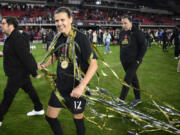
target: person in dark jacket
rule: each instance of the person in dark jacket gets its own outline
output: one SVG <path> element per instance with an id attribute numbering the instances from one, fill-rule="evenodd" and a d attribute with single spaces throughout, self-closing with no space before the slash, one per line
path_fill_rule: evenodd
<path id="1" fill-rule="evenodd" d="M 167 52 L 167 46 L 168 40 L 167 29 L 164 29 L 164 31 L 162 35 L 163 43 L 163 49 L 162 47 L 163 51 L 163 52 Z"/>
<path id="2" fill-rule="evenodd" d="M 174 53 L 174 59 L 178 59 L 178 57 L 180 54 L 180 25 L 177 25 L 174 30 L 173 33 L 173 34 L 170 39 L 171 44 L 173 39 L 174 39 L 174 43 L 175 47 L 174 50 L 175 48 Z"/>
<path id="3" fill-rule="evenodd" d="M 43 107 L 35 90 L 30 79 L 30 74 L 37 79 L 40 78 L 40 74 L 39 76 L 36 71 L 37 69 L 37 64 L 31 53 L 30 54 L 29 44 L 28 42 L 23 35 L 19 33 L 17 29 L 18 25 L 18 21 L 15 17 L 7 16 L 8 17 L 3 17 L 1 25 L 3 33 L 7 35 L 8 36 L 5 42 L 3 50 L 3 65 L 6 77 L 7 76 L 8 77 L 7 82 L 2 101 L 0 105 L 0 127 L 2 124 L 3 118 L 6 113 L 7 113 L 10 106 L 19 88 L 21 88 L 28 94 L 32 101 L 34 105 L 34 110 L 28 113 L 27 112 L 27 116 L 39 115 L 43 115 L 44 113 Z"/>
<path id="4" fill-rule="evenodd" d="M 133 86 L 134 87 L 138 89 L 140 88 L 138 79 L 136 73 L 137 70 L 142 61 L 144 55 L 146 51 L 147 46 L 146 45 L 145 37 L 144 33 L 132 25 L 132 20 L 129 16 L 125 15 L 122 19 L 122 29 L 123 29 L 120 34 L 120 42 L 119 40 L 120 46 L 120 59 L 123 67 L 126 73 L 124 79 L 125 82 L 130 85 L 132 84 Z M 131 101 L 131 105 L 134 106 L 141 102 L 140 93 L 140 91 L 135 89 L 134 88 L 135 99 L 132 103 Z M 125 100 L 129 90 L 129 88 L 125 86 L 123 86 L 122 89 L 120 96 L 121 101 L 122 100 Z"/>
<path id="5" fill-rule="evenodd" d="M 26 31 L 25 33 L 24 28 L 20 27 L 19 30 L 20 33 L 25 37 L 28 42 L 30 42 L 30 36 Z"/>

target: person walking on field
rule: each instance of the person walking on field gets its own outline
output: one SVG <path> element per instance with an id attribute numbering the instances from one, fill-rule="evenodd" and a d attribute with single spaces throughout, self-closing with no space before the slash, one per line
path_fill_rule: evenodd
<path id="1" fill-rule="evenodd" d="M 138 68 L 142 62 L 143 57 L 145 54 L 147 47 L 144 33 L 138 29 L 132 24 L 132 20 L 130 16 L 126 15 L 122 17 L 122 29 L 123 29 L 120 34 L 120 42 L 119 40 L 120 46 L 120 59 L 125 72 L 126 72 L 124 79 L 125 82 L 130 85 L 132 84 L 132 86 L 136 88 L 135 90 L 134 88 L 135 99 L 131 104 L 132 106 L 136 106 L 137 104 L 141 103 L 140 91 L 138 90 L 137 89 L 140 89 L 139 81 L 137 76 L 136 72 Z M 123 100 L 126 98 L 130 87 L 124 86 L 123 85 L 122 90 L 120 95 L 120 99 Z M 120 102 L 120 104 L 124 104 L 122 103 Z"/>
<path id="2" fill-rule="evenodd" d="M 3 98 L 1 103 L 0 106 L 0 125 L 1 127 L 4 116 L 8 111 L 9 108 L 12 103 L 15 96 L 18 91 L 19 88 L 21 88 L 28 94 L 34 105 L 34 109 L 31 112 L 27 113 L 27 116 L 42 115 L 44 114 L 43 106 L 40 101 L 38 96 L 33 86 L 30 78 L 30 74 L 35 78 L 40 78 L 40 74 L 39 76 L 36 71 L 37 70 L 37 66 L 36 62 L 34 58 L 30 52 L 29 43 L 25 37 L 18 31 L 18 22 L 16 18 L 15 17 L 7 16 L 8 17 L 3 17 L 1 24 L 2 32 L 8 36 L 5 42 L 3 50 L 0 55 L 4 56 L 3 57 L 3 65 L 6 76 L 8 77 L 6 86 L 4 92 Z"/>

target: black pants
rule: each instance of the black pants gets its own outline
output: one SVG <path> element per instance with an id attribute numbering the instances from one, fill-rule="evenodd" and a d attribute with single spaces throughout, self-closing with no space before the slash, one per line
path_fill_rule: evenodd
<path id="1" fill-rule="evenodd" d="M 174 53 L 174 57 L 178 57 L 180 54 L 180 48 L 178 44 L 175 44 Z"/>
<path id="2" fill-rule="evenodd" d="M 51 41 L 47 41 L 47 45 L 46 43 L 47 47 L 46 45 L 46 51 L 48 51 Z"/>
<path id="3" fill-rule="evenodd" d="M 32 101 L 34 105 L 34 109 L 37 111 L 42 110 L 43 108 L 43 107 L 35 90 L 30 79 L 29 75 L 19 74 L 16 75 L 11 77 L 8 77 L 8 78 L 5 90 L 4 91 L 4 96 L 0 105 L 0 121 L 4 120 L 3 119 L 3 116 L 7 113 L 9 108 L 12 103 L 15 96 L 18 91 L 19 88 L 21 88 L 28 94 Z"/>
<path id="4" fill-rule="evenodd" d="M 163 41 L 163 49 L 162 47 L 163 51 L 165 51 L 167 50 L 167 42 L 165 41 Z"/>
<path id="5" fill-rule="evenodd" d="M 136 88 L 140 88 L 138 79 L 136 74 L 137 68 L 138 70 L 139 64 L 135 61 L 131 62 L 122 62 L 123 67 L 126 73 L 124 79 L 125 82 L 130 85 L 132 84 L 132 86 Z M 129 89 L 128 87 L 124 86 L 123 85 L 122 90 L 120 95 L 120 99 L 125 100 L 125 99 L 127 96 Z M 140 91 L 135 89 L 134 88 L 135 99 L 140 99 Z"/>

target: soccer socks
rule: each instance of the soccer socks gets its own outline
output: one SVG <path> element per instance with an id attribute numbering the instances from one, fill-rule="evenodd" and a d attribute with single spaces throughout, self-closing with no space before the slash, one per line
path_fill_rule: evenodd
<path id="1" fill-rule="evenodd" d="M 46 119 L 54 133 L 54 135 L 63 135 L 63 131 L 62 130 L 61 125 L 57 118 L 51 118 L 47 116 L 45 116 Z"/>
<path id="2" fill-rule="evenodd" d="M 46 119 L 54 133 L 54 135 L 63 135 L 63 131 L 62 130 L 61 125 L 57 118 L 51 118 L 47 116 L 45 116 Z M 77 131 L 77 135 L 85 135 L 85 129 L 84 120 L 82 119 L 74 119 L 74 120 L 76 127 Z"/>
<path id="3" fill-rule="evenodd" d="M 77 131 L 77 135 L 85 135 L 85 129 L 84 120 L 82 119 L 74 119 L 74 122 L 76 126 Z"/>

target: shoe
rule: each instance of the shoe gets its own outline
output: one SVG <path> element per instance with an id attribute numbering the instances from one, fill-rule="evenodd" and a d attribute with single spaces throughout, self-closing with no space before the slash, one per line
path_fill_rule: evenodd
<path id="1" fill-rule="evenodd" d="M 178 57 L 174 57 L 174 59 L 178 59 Z"/>
<path id="2" fill-rule="evenodd" d="M 133 106 L 135 106 L 142 102 L 141 99 L 134 99 L 136 100 L 132 101 L 130 105 Z"/>
<path id="3" fill-rule="evenodd" d="M 117 104 L 118 106 L 122 106 L 126 105 L 126 102 L 122 100 L 119 100 Z"/>
<path id="4" fill-rule="evenodd" d="M 0 122 L 0 128 L 2 126 L 2 122 Z"/>
<path id="5" fill-rule="evenodd" d="M 118 102 L 118 104 L 116 105 L 121 106 L 125 106 L 127 104 L 124 102 Z"/>
<path id="6" fill-rule="evenodd" d="M 33 110 L 32 111 L 27 113 L 27 116 L 31 116 L 40 115 L 44 115 L 44 110 L 37 111 Z"/>
<path id="7" fill-rule="evenodd" d="M 111 54 L 112 52 L 113 51 L 108 52 Z"/>

